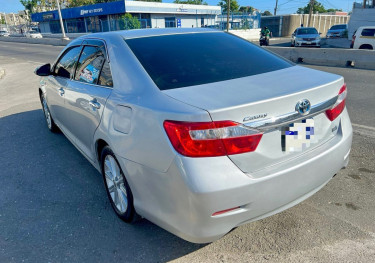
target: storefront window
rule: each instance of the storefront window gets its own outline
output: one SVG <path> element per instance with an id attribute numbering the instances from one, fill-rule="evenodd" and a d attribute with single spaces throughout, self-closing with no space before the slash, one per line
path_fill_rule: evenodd
<path id="1" fill-rule="evenodd" d="M 176 26 L 175 17 L 166 17 L 165 20 L 165 28 L 175 28 Z"/>

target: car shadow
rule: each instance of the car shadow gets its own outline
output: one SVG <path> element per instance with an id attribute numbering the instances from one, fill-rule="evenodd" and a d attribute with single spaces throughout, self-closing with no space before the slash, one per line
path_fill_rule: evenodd
<path id="1" fill-rule="evenodd" d="M 160 228 L 147 220 L 143 219 L 132 225 L 127 224 L 119 219 L 114 213 L 107 198 L 101 175 L 76 149 L 63 134 L 49 132 L 41 110 L 34 110 L 0 118 L 0 182 L 2 191 L 0 191 L 0 245 L 2 249 L 0 256 L 1 261 L 6 262 L 12 261 L 19 262 L 27 260 L 31 262 L 46 261 L 58 262 L 62 261 L 75 262 L 85 261 L 104 262 L 116 261 L 137 262 L 166 262 L 183 256 L 206 246 L 187 242 Z"/>

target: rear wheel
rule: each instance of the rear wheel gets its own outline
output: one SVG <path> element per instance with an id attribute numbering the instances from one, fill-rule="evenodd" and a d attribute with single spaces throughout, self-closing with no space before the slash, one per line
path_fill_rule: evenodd
<path id="1" fill-rule="evenodd" d="M 49 110 L 46 99 L 44 94 L 41 94 L 40 97 L 43 110 L 48 129 L 52 132 L 58 132 L 59 130 L 54 121 Z"/>
<path id="2" fill-rule="evenodd" d="M 107 146 L 102 150 L 101 159 L 101 163 L 102 173 L 108 197 L 113 208 L 119 218 L 126 222 L 130 223 L 134 221 L 136 215 L 133 203 L 133 196 L 130 188 L 123 173 L 115 156 L 112 150 Z"/>

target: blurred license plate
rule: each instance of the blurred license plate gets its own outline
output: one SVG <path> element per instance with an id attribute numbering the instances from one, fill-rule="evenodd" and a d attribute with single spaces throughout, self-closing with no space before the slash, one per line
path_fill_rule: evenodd
<path id="1" fill-rule="evenodd" d="M 304 150 L 309 147 L 310 147 L 311 143 L 314 139 L 315 132 L 314 123 L 314 119 L 305 119 L 300 122 L 292 123 L 287 126 L 282 128 L 281 132 L 282 151 L 287 152 L 300 152 Z"/>
<path id="2" fill-rule="evenodd" d="M 310 45 L 311 44 L 313 43 L 311 42 L 305 42 Z"/>

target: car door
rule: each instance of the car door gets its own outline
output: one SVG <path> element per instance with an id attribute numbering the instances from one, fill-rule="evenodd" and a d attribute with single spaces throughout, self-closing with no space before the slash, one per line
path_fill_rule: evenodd
<path id="1" fill-rule="evenodd" d="M 67 112 L 65 124 L 79 149 L 90 159 L 94 160 L 95 156 L 93 137 L 96 129 L 99 125 L 106 101 L 112 90 L 113 83 L 106 49 L 104 42 L 99 40 L 84 41 L 83 49 L 79 58 L 74 76 L 65 89 L 65 107 Z"/>
<path id="2" fill-rule="evenodd" d="M 60 128 L 64 130 L 65 125 L 64 116 L 65 116 L 64 111 L 65 111 L 64 107 L 65 87 L 69 85 L 70 79 L 74 72 L 75 68 L 75 64 L 77 63 L 81 50 L 81 46 L 74 46 L 67 49 L 60 57 L 57 61 L 52 70 L 52 74 L 46 78 L 45 84 L 46 94 L 46 98 L 49 109 L 55 121 Z"/>

